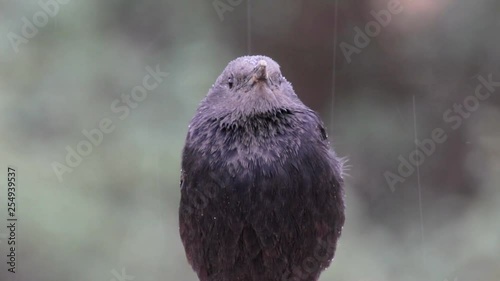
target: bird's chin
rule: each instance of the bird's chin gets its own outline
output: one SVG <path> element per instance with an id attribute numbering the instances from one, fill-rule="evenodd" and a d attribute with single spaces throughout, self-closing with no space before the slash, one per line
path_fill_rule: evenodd
<path id="1" fill-rule="evenodd" d="M 254 99 L 263 102 L 269 103 L 273 103 L 277 102 L 277 97 L 273 89 L 268 86 L 264 85 L 259 85 L 257 89 L 254 94 Z"/>

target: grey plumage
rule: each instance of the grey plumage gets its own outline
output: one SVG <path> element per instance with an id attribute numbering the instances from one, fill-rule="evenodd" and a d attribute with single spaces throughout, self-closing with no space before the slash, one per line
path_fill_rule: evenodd
<path id="1" fill-rule="evenodd" d="M 188 260 L 201 281 L 239 281 L 318 280 L 320 272 L 331 263 L 344 221 L 342 162 L 330 148 L 325 130 L 317 114 L 302 103 L 294 92 L 292 86 L 282 75 L 277 63 L 265 56 L 248 56 L 239 58 L 229 63 L 201 103 L 190 125 L 182 157 L 181 198 L 179 214 L 180 232 Z"/>

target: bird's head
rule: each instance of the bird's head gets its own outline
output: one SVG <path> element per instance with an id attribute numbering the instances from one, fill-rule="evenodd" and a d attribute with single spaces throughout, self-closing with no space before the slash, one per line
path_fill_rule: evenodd
<path id="1" fill-rule="evenodd" d="M 294 92 L 292 86 L 283 76 L 280 70 L 280 66 L 276 62 L 270 58 L 265 56 L 245 56 L 235 59 L 229 63 L 213 85 L 204 101 L 205 109 L 214 113 L 221 114 L 230 114 L 236 118 L 242 118 L 263 113 L 269 113 L 277 110 L 290 109 L 303 105 Z"/>

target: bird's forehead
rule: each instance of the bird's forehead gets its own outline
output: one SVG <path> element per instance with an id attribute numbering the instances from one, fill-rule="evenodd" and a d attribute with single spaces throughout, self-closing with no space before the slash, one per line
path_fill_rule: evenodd
<path id="1" fill-rule="evenodd" d="M 230 62 L 226 68 L 226 71 L 233 73 L 248 74 L 250 73 L 258 66 L 260 61 L 263 60 L 267 63 L 267 68 L 269 73 L 280 73 L 280 66 L 272 59 L 268 57 L 264 56 L 243 56 L 245 57 L 240 57 Z"/>

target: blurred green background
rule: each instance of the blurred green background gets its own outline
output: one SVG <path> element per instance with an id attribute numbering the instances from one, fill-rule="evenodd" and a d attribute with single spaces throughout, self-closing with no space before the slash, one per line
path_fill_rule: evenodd
<path id="1" fill-rule="evenodd" d="M 197 280 L 186 260 L 178 233 L 177 213 L 179 197 L 180 156 L 188 124 L 198 104 L 228 62 L 244 54 L 263 54 L 275 59 L 303 102 L 321 114 L 338 155 L 349 157 L 351 168 L 346 178 L 347 220 L 334 262 L 320 280 L 359 281 L 500 281 L 500 90 L 473 106 L 455 130 L 443 115 L 455 105 L 470 101 L 482 76 L 500 82 L 500 36 L 500 2 L 492 0 L 400 0 L 350 0 L 329 1 L 234 1 L 130 1 L 25 0 L 0 2 L 0 168 L 6 172 L 0 173 L 0 280 L 41 281 L 118 281 L 117 273 L 123 272 L 137 280 Z M 415 150 L 414 140 L 430 138 L 435 128 L 443 128 L 448 138 L 410 175 L 391 187 L 385 176 L 389 170 L 397 175 L 398 165 Z M 18 168 L 17 211 L 17 274 L 7 273 L 7 165 Z M 86 138 L 81 131 L 98 129 L 102 119 L 109 118 L 114 126 L 81 162 L 58 179 L 53 163 L 66 164 L 67 146 L 74 150 Z M 365 45 L 347 58 L 340 46 L 355 45 L 356 28 L 363 30 L 384 9 L 397 4 L 402 8 Z M 121 99 L 143 83 L 150 67 L 170 74 L 140 101 L 132 105 L 127 116 L 112 111 L 112 104 L 126 105 Z"/>

